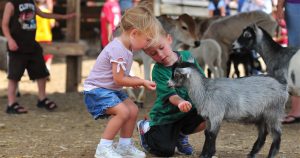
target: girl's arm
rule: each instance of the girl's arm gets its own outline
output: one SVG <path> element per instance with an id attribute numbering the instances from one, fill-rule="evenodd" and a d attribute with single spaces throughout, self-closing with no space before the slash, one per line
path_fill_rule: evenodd
<path id="1" fill-rule="evenodd" d="M 154 82 L 146 80 L 136 77 L 125 76 L 124 73 L 124 71 L 120 66 L 118 70 L 118 63 L 113 62 L 112 65 L 112 69 L 114 82 L 118 85 L 129 87 L 143 86 L 149 89 L 150 90 L 155 90 L 156 86 L 156 84 Z"/>
<path id="2" fill-rule="evenodd" d="M 39 9 L 40 8 L 36 6 L 35 9 L 36 7 L 36 14 L 44 18 L 51 19 L 69 19 L 75 17 L 76 15 L 75 13 L 65 14 L 66 15 L 61 14 L 47 13 L 43 12 Z"/>
<path id="3" fill-rule="evenodd" d="M 15 51 L 19 48 L 18 47 L 15 41 L 12 37 L 10 32 L 9 25 L 10 19 L 12 15 L 13 17 L 14 11 L 14 7 L 12 3 L 11 2 L 7 2 L 5 6 L 4 13 L 3 12 L 2 27 L 2 31 L 4 35 L 7 39 L 8 40 L 8 44 L 9 50 L 14 51 Z"/>

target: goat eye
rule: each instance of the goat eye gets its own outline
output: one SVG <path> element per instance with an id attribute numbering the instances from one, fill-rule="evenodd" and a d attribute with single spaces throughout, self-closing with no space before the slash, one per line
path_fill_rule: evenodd
<path id="1" fill-rule="evenodd" d="M 250 38 L 251 36 L 252 35 L 248 32 L 244 32 L 243 36 L 246 38 Z"/>
<path id="2" fill-rule="evenodd" d="M 182 27 L 183 30 L 187 30 L 187 27 L 183 26 Z"/>

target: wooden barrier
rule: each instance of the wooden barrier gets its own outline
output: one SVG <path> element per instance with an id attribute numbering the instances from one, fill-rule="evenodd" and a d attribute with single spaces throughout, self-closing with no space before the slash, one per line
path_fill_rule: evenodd
<path id="1" fill-rule="evenodd" d="M 82 63 L 82 57 L 85 53 L 86 49 L 86 46 L 82 44 L 76 43 L 56 42 L 54 42 L 50 44 L 41 44 L 45 53 L 49 53 L 58 56 L 65 56 L 66 58 L 66 62 L 67 66 L 66 71 L 66 92 L 71 92 L 78 91 L 78 85 L 79 85 L 81 81 Z"/>

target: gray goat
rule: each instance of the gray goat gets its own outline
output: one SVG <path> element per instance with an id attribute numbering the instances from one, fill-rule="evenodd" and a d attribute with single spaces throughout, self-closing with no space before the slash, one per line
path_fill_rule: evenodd
<path id="1" fill-rule="evenodd" d="M 205 158 L 210 158 L 216 153 L 216 140 L 222 120 L 234 121 L 246 123 L 251 123 L 256 125 L 258 129 L 258 137 L 251 150 L 248 157 L 254 158 L 262 147 L 269 132 L 272 134 L 273 141 L 269 153 L 268 158 L 273 158 L 279 151 L 281 139 L 281 120 L 284 114 L 285 104 L 287 102 L 288 96 L 286 85 L 280 83 L 272 77 L 262 76 L 254 76 L 235 79 L 224 78 L 212 79 L 205 78 L 195 67 L 193 63 L 184 62 L 175 64 L 172 79 L 169 83 L 170 86 L 179 87 L 185 87 L 193 103 L 195 103 L 198 113 L 206 119 L 205 141 L 202 152 L 200 157 Z"/>
<path id="2" fill-rule="evenodd" d="M 286 84 L 288 79 L 288 69 L 291 58 L 294 56 L 299 49 L 290 47 L 283 47 L 279 44 L 274 41 L 267 31 L 260 27 L 255 24 L 252 24 L 245 28 L 242 33 L 238 38 L 233 44 L 233 49 L 237 49 L 244 48 L 250 50 L 254 50 L 260 54 L 266 64 L 267 68 L 267 73 L 271 76 L 275 78 L 281 83 L 282 83 Z M 289 89 L 290 93 L 292 91 L 291 86 L 289 86 L 290 90 Z"/>

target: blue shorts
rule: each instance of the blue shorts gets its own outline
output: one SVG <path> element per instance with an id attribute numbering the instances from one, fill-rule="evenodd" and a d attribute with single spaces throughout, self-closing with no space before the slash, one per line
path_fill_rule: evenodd
<path id="1" fill-rule="evenodd" d="M 128 98 L 128 95 L 123 91 L 118 91 L 109 89 L 101 88 L 97 88 L 89 91 L 84 91 L 84 100 L 87 108 L 90 113 L 94 118 L 96 120 L 100 118 L 102 119 L 107 118 L 111 115 L 106 114 L 106 110 L 111 107 L 113 107 L 117 105 L 122 102 Z"/>

